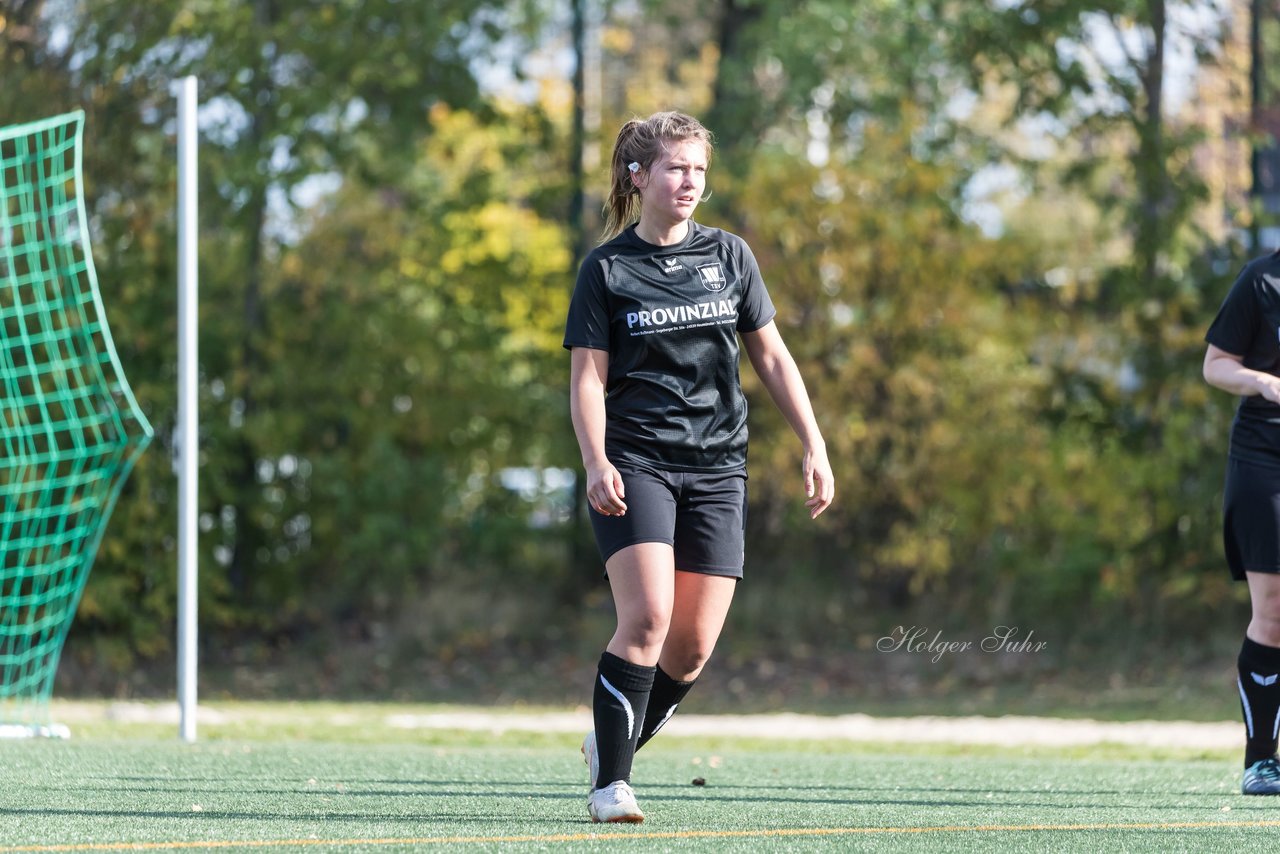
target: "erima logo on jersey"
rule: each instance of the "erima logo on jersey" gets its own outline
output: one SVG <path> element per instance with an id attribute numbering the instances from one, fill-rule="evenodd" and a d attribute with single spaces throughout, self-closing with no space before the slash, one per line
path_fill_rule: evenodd
<path id="1" fill-rule="evenodd" d="M 1264 676 L 1254 672 L 1250 672 L 1250 675 L 1256 683 L 1262 686 L 1269 686 L 1275 684 L 1277 680 L 1277 674 L 1273 674 L 1268 676 Z"/>
<path id="2" fill-rule="evenodd" d="M 660 259 L 654 259 L 662 271 L 667 274 L 670 274 L 684 270 L 684 267 L 676 257 L 671 257 Z"/>
<path id="3" fill-rule="evenodd" d="M 659 308 L 626 313 L 626 318 L 628 329 L 651 327 L 664 327 L 676 324 L 685 324 L 697 321 L 716 320 L 728 317 L 736 317 L 737 312 L 727 299 L 710 302 L 680 305 L 672 308 Z"/>
<path id="4" fill-rule="evenodd" d="M 718 292 L 724 289 L 727 283 L 727 277 L 719 261 L 707 264 L 699 265 L 697 269 L 700 275 L 703 286 L 712 292 Z"/>

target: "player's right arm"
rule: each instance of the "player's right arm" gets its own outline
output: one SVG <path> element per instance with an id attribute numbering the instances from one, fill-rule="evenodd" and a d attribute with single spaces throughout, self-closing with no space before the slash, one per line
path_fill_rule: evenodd
<path id="1" fill-rule="evenodd" d="M 1228 352 L 1210 344 L 1207 349 L 1203 367 L 1203 375 L 1206 382 L 1215 387 L 1239 395 L 1248 396 L 1259 395 L 1275 403 L 1280 403 L 1280 377 L 1247 368 L 1243 364 L 1243 357 Z"/>
<path id="2" fill-rule="evenodd" d="M 603 515 L 623 515 L 626 511 L 623 482 L 619 473 L 608 460 L 605 453 L 605 389 L 609 363 L 608 351 L 575 346 L 571 351 L 571 375 L 570 402 L 571 416 L 587 477 L 586 491 L 589 504 Z"/>

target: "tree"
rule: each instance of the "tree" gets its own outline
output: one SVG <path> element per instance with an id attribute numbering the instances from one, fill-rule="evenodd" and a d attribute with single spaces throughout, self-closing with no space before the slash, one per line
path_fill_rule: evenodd
<path id="1" fill-rule="evenodd" d="M 286 602 L 286 613 L 307 611 L 297 598 L 297 551 L 316 537 L 299 508 L 311 495 L 338 492 L 354 471 L 328 470 L 302 457 L 308 423 L 281 408 L 287 401 L 304 412 L 310 401 L 290 396 L 309 366 L 286 346 L 316 329 L 302 329 L 282 272 L 298 269 L 297 243 L 312 222 L 303 213 L 323 188 L 345 180 L 378 195 L 419 161 L 419 142 L 433 131 L 432 108 L 454 105 L 484 110 L 473 63 L 499 39 L 519 38 L 535 4 L 454 0 L 427 6 L 394 2 L 305 4 L 256 0 L 212 5 L 198 16 L 182 2 L 25 4 L 7 8 L 0 59 L 22 69 L 0 103 L 45 112 L 58 102 L 89 111 L 86 167 L 103 288 L 124 361 L 159 434 L 155 449 L 141 464 L 101 553 L 99 577 L 84 597 L 88 623 L 127 633 L 133 625 L 149 640 L 124 639 L 119 650 L 153 651 L 164 646 L 164 622 L 171 613 L 171 488 L 168 483 L 174 403 L 173 273 L 173 152 L 166 134 L 174 112 L 167 81 L 193 72 L 200 78 L 202 104 L 202 517 L 206 566 L 226 569 L 202 574 L 205 618 L 213 624 L 261 617 L 263 603 Z M 379 379 L 376 351 L 352 353 L 351 376 Z M 395 466 L 394 455 L 368 461 L 369 466 Z M 364 204 L 348 194 L 343 199 L 359 211 Z M 336 335 L 316 345 L 338 349 Z M 396 260 L 384 250 L 376 257 L 390 265 Z M 494 232 L 497 222 L 477 226 Z"/>

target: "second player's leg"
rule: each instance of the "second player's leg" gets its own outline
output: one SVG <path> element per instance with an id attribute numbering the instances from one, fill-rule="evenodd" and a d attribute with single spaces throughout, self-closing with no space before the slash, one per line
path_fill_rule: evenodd
<path id="1" fill-rule="evenodd" d="M 1256 642 L 1269 647 L 1280 647 L 1280 574 L 1271 573 L 1247 572 L 1246 577 L 1249 588 L 1252 614 L 1246 635 Z"/>
<path id="2" fill-rule="evenodd" d="M 1247 794 L 1280 795 L 1280 763 L 1276 762 L 1277 732 L 1280 727 L 1280 575 L 1272 573 L 1245 572 L 1250 592 L 1252 616 L 1238 659 L 1238 674 L 1241 705 L 1246 727 L 1245 778 L 1241 789 Z"/>

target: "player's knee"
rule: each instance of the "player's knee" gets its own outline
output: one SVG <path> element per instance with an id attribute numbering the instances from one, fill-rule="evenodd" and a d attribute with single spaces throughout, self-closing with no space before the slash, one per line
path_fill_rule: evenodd
<path id="1" fill-rule="evenodd" d="M 1276 626 L 1280 631 L 1280 589 L 1273 592 L 1269 591 L 1264 595 L 1260 596 L 1255 593 L 1252 599 L 1252 617 L 1255 622 L 1263 622 Z"/>
<path id="2" fill-rule="evenodd" d="M 677 681 L 691 681 L 698 676 L 710 657 L 712 649 L 697 644 L 675 650 L 664 650 L 664 660 L 671 670 L 668 674 Z"/>
<path id="3" fill-rule="evenodd" d="M 1255 597 L 1254 602 L 1254 609 L 1257 614 L 1263 618 L 1280 623 L 1280 589 L 1261 597 Z"/>
<path id="4" fill-rule="evenodd" d="M 1249 636 L 1265 646 L 1280 647 L 1280 617 L 1272 617 L 1260 614 L 1255 614 L 1250 624 L 1248 632 Z"/>
<path id="5" fill-rule="evenodd" d="M 633 647 L 648 649 L 659 649 L 665 641 L 669 625 L 669 617 L 658 612 L 646 611 L 633 616 L 623 625 L 619 625 L 619 635 L 626 644 Z"/>

